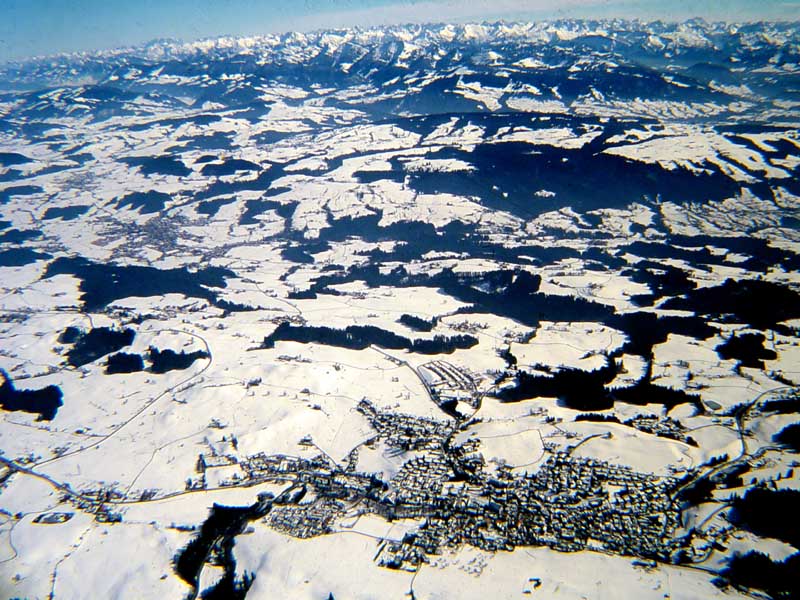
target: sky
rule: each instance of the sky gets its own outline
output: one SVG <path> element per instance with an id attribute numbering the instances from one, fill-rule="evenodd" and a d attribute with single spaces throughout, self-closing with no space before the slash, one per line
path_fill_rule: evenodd
<path id="1" fill-rule="evenodd" d="M 58 0 L 0 0 L 0 62 L 65 52 L 102 49 L 141 44 L 156 38 L 173 38 L 187 41 L 224 35 L 250 35 L 331 28 L 417 22 L 458 22 L 480 20 L 538 20 L 565 17 L 586 18 L 609 17 L 680 20 L 698 16 L 711 20 L 800 20 L 800 0 Z"/>

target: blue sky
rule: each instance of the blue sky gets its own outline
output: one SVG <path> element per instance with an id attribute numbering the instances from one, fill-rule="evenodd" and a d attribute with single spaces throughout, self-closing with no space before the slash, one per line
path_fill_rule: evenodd
<path id="1" fill-rule="evenodd" d="M 800 1 L 792 0 L 277 0 L 0 0 L 0 61 L 63 52 L 109 48 L 142 43 L 155 38 L 171 37 L 187 40 L 220 35 L 245 35 L 295 30 L 306 31 L 320 28 L 405 22 L 431 22 L 491 19 L 544 19 L 562 17 L 593 17 L 616 16 L 650 19 L 680 20 L 694 16 L 724 20 L 800 20 Z"/>

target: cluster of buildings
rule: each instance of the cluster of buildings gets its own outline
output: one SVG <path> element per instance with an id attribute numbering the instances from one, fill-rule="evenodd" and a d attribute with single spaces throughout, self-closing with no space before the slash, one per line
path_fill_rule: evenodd
<path id="1" fill-rule="evenodd" d="M 396 568 L 414 568 L 429 555 L 439 553 L 444 548 L 468 544 L 486 551 L 511 550 L 518 546 L 546 546 L 562 551 L 576 551 L 588 549 L 669 561 L 678 544 L 672 535 L 679 524 L 679 511 L 673 505 L 670 494 L 678 483 L 675 479 L 640 473 L 627 468 L 585 458 L 576 458 L 565 452 L 556 452 L 535 474 L 515 475 L 505 468 L 493 473 L 476 471 L 466 481 L 450 480 L 443 483 L 440 472 L 432 471 L 427 485 L 419 477 L 427 471 L 416 469 L 413 488 L 397 495 L 397 505 L 386 511 L 388 517 L 424 517 L 423 526 L 399 542 L 384 544 L 378 560 L 381 565 Z M 405 484 L 405 479 L 394 478 L 389 487 Z"/>
<path id="2" fill-rule="evenodd" d="M 380 411 L 368 400 L 362 399 L 357 406 L 357 410 L 365 416 L 376 431 L 379 437 L 385 440 L 387 445 L 400 451 L 435 449 L 439 447 L 444 439 L 452 432 L 452 426 L 441 421 L 386 411 Z"/>
<path id="3" fill-rule="evenodd" d="M 678 421 L 670 417 L 658 417 L 654 415 L 638 415 L 626 421 L 623 423 L 646 433 L 672 439 L 686 443 L 690 445 L 697 446 L 697 442 L 687 435 L 685 427 Z"/>
<path id="4" fill-rule="evenodd" d="M 67 522 L 74 516 L 74 512 L 46 512 L 38 515 L 33 519 L 33 523 L 46 525 L 51 524 L 59 524 Z"/>
<path id="5" fill-rule="evenodd" d="M 124 494 L 111 486 L 94 489 L 71 496 L 69 498 L 73 505 L 78 509 L 91 514 L 95 514 L 95 521 L 102 522 L 114 523 L 122 521 L 122 515 L 113 509 L 114 504 L 118 503 L 124 499 Z"/>
<path id="6" fill-rule="evenodd" d="M 304 505 L 290 505 L 274 506 L 265 519 L 267 524 L 275 530 L 297 538 L 309 538 L 330 533 L 335 520 L 344 513 L 345 505 L 340 501 L 324 497 L 312 503 Z"/>
<path id="7" fill-rule="evenodd" d="M 440 406 L 455 406 L 462 402 L 474 410 L 479 409 L 481 396 L 478 392 L 475 378 L 469 373 L 462 369 L 457 367 L 446 361 L 437 360 L 426 363 L 417 369 L 417 373 L 424 384 L 431 398 Z"/>
<path id="8" fill-rule="evenodd" d="M 675 478 L 656 476 L 597 460 L 572 456 L 568 451 L 550 450 L 548 459 L 533 473 L 512 472 L 508 467 L 487 466 L 480 452 L 480 442 L 472 438 L 455 445 L 454 424 L 381 410 L 365 399 L 358 406 L 377 432 L 373 442 L 379 440 L 397 457 L 409 456 L 392 478 L 382 479 L 382 474 L 358 472 L 358 449 L 339 465 L 322 453 L 312 458 L 257 454 L 238 462 L 244 482 L 290 483 L 302 490 L 273 508 L 264 519 L 269 526 L 288 535 L 305 538 L 336 532 L 338 522 L 344 515 L 375 514 L 390 522 L 402 519 L 418 519 L 422 524 L 399 540 L 383 540 L 375 560 L 384 567 L 412 569 L 447 548 L 468 544 L 486 551 L 510 550 L 519 546 L 547 546 L 562 551 L 597 550 L 649 559 L 669 560 L 680 544 L 673 535 L 679 524 L 679 512 L 671 497 L 678 484 Z M 228 465 L 228 457 L 201 457 L 197 466 L 206 471 Z"/>

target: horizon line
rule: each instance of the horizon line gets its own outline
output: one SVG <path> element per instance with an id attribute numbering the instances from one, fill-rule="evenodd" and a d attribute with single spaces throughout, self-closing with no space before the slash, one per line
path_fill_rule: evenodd
<path id="1" fill-rule="evenodd" d="M 646 25 L 659 23 L 673 25 L 679 25 L 695 22 L 702 22 L 708 25 L 726 25 L 730 26 L 763 24 L 770 25 L 800 25 L 800 19 L 750 19 L 746 18 L 733 20 L 710 19 L 702 16 L 672 19 L 667 18 L 583 17 L 565 17 L 534 19 L 516 19 L 500 18 L 476 20 L 472 19 L 445 21 L 410 21 L 394 23 L 329 27 L 317 27 L 306 29 L 297 28 L 263 33 L 241 34 L 226 33 L 190 38 L 168 36 L 151 38 L 145 41 L 123 45 L 89 49 L 65 51 L 14 58 L 0 59 L 0 67 L 4 67 L 57 59 L 98 56 L 106 54 L 133 53 L 153 45 L 169 43 L 176 43 L 184 46 L 227 39 L 239 40 L 248 39 L 265 39 L 296 34 L 309 35 L 338 32 L 365 31 L 396 28 L 450 26 L 509 24 L 532 25 L 570 22 L 577 23 L 607 23 L 620 22 Z"/>

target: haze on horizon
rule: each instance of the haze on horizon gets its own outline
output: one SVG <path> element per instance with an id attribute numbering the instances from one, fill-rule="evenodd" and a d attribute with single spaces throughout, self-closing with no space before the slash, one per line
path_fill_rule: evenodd
<path id="1" fill-rule="evenodd" d="M 795 20 L 800 12 L 800 2 L 791 0 L 676 0 L 666 3 L 655 0 L 497 0 L 493 1 L 447 0 L 305 0 L 295 3 L 272 0 L 143 0 L 136 2 L 125 0 L 75 0 L 68 3 L 55 0 L 5 0 L 0 6 L 0 62 L 67 52 L 97 50 L 142 44 L 159 37 L 189 40 L 226 35 L 252 35 L 333 28 L 407 23 L 458 22 L 481 20 L 538 20 L 564 18 L 621 18 L 678 21 L 694 17 L 726 21 Z"/>

